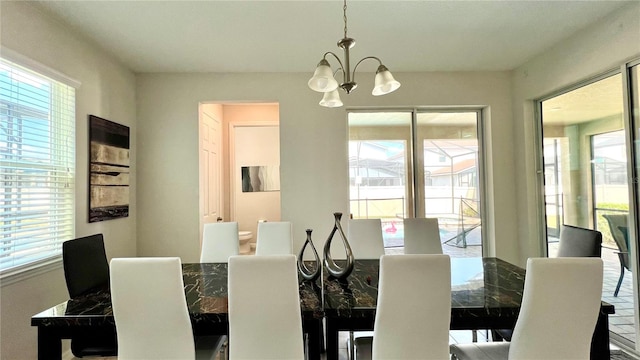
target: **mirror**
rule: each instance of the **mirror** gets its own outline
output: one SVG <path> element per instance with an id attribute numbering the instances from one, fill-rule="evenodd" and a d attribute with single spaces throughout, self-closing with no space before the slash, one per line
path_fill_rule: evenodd
<path id="1" fill-rule="evenodd" d="M 278 191 L 280 190 L 280 183 L 279 166 L 244 166 L 241 168 L 242 178 L 242 192 L 255 192 Z"/>

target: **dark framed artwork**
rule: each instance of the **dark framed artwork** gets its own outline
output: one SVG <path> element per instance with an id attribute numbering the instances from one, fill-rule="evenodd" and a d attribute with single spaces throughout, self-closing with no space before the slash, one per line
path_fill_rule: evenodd
<path id="1" fill-rule="evenodd" d="M 130 152 L 130 131 L 129 127 L 89 114 L 89 146 L 90 150 L 89 163 L 89 222 L 96 222 L 118 218 L 129 217 Z"/>
<path id="2" fill-rule="evenodd" d="M 279 166 L 241 166 L 242 192 L 255 192 L 276 191 L 280 191 L 280 185 Z"/>

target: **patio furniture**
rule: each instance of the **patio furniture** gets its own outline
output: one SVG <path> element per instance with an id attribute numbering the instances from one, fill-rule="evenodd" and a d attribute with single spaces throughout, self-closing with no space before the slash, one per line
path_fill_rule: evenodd
<path id="1" fill-rule="evenodd" d="M 607 220 L 611 234 L 618 248 L 618 252 L 616 252 L 618 256 L 620 264 L 620 276 L 614 293 L 614 297 L 617 297 L 625 274 L 625 269 L 631 271 L 629 257 L 629 243 L 627 227 L 627 214 L 604 214 L 603 217 Z"/>

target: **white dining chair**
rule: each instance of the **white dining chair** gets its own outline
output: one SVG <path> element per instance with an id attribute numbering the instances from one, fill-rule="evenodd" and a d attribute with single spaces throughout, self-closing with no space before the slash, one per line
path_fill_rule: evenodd
<path id="1" fill-rule="evenodd" d="M 349 219 L 348 224 L 347 239 L 351 247 L 355 259 L 378 259 L 385 254 L 381 223 L 381 219 Z"/>
<path id="2" fill-rule="evenodd" d="M 381 220 L 379 219 L 348 219 L 347 239 L 351 248 L 355 259 L 378 259 L 385 254 Z M 371 341 L 373 335 L 373 331 L 360 331 L 356 332 L 350 331 L 347 343 L 349 358 L 354 360 L 355 342 L 355 338 L 363 338 L 362 342 Z"/>
<path id="3" fill-rule="evenodd" d="M 405 254 L 442 254 L 443 252 L 440 235 L 438 219 L 436 218 L 406 218 L 403 220 L 404 230 L 404 250 Z"/>
<path id="4" fill-rule="evenodd" d="M 200 263 L 226 263 L 229 257 L 235 255 L 239 255 L 239 235 L 237 222 L 219 222 L 204 224 L 202 245 Z"/>
<path id="5" fill-rule="evenodd" d="M 296 259 L 295 255 L 274 255 L 272 256 L 233 256 L 229 259 L 228 278 L 229 353 L 230 359 L 254 359 L 258 360 L 273 359 L 304 359 L 302 323 Z"/>
<path id="6" fill-rule="evenodd" d="M 292 226 L 291 222 L 284 221 L 280 222 L 258 222 L 257 232 L 256 249 L 255 255 L 261 256 L 266 255 L 279 255 L 294 254 L 293 249 Z"/>
<path id="7" fill-rule="evenodd" d="M 185 296 L 180 258 L 170 257 L 168 258 L 113 258 L 110 263 L 111 300 L 117 335 L 119 360 L 140 359 L 196 359 L 196 347 Z M 215 342 L 199 342 L 212 346 L 209 352 L 198 348 L 197 353 L 204 359 L 211 359 L 219 350 L 222 342 L 226 337 L 215 337 Z"/>
<path id="8" fill-rule="evenodd" d="M 523 296 L 520 312 L 510 342 L 491 342 L 467 344 L 455 344 L 450 346 L 451 359 L 465 360 L 478 359 L 494 360 L 505 359 L 514 360 L 535 359 L 556 360 L 589 359 L 591 342 L 601 305 L 603 270 L 603 261 L 599 258 L 530 258 L 527 262 L 527 266 Z"/>
<path id="9" fill-rule="evenodd" d="M 599 231 L 583 228 L 566 225 L 562 225 L 558 244 L 558 250 L 557 257 L 600 257 L 601 253 L 602 235 Z M 502 340 L 511 341 L 513 329 L 492 329 L 492 336 L 496 342 Z"/>
<path id="10" fill-rule="evenodd" d="M 392 360 L 407 359 L 447 359 L 449 355 L 449 335 L 451 311 L 451 268 L 449 256 L 440 254 L 420 254 L 416 255 L 384 255 L 380 261 L 380 277 L 374 326 L 373 340 L 362 338 L 356 338 L 356 359 Z"/>

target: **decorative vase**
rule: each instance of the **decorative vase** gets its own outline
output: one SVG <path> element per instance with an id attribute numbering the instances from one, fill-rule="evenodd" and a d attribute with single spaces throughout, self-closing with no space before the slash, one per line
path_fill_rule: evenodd
<path id="1" fill-rule="evenodd" d="M 354 258 L 352 250 L 342 229 L 341 222 L 342 213 L 336 212 L 334 215 L 334 226 L 324 246 L 324 265 L 327 269 L 329 275 L 335 278 L 345 278 L 352 272 L 354 265 Z M 346 258 L 344 266 L 342 267 L 335 263 L 330 253 L 331 243 L 336 232 L 337 231 L 341 238 L 345 248 Z"/>
<path id="2" fill-rule="evenodd" d="M 303 278 L 308 281 L 313 281 L 319 277 L 322 268 L 320 259 L 315 247 L 313 244 L 311 236 L 312 229 L 306 229 L 307 236 L 304 244 L 299 253 L 298 258 L 298 268 Z M 304 254 L 305 248 L 309 245 L 312 250 L 313 254 L 315 258 L 315 269 L 310 269 L 304 261 Z"/>

